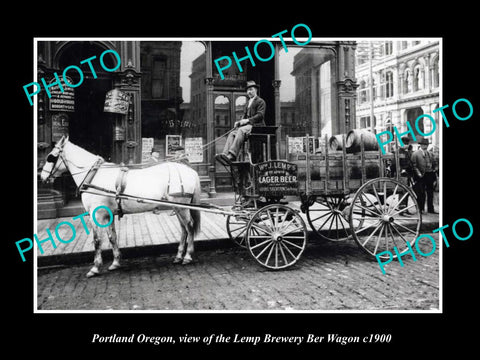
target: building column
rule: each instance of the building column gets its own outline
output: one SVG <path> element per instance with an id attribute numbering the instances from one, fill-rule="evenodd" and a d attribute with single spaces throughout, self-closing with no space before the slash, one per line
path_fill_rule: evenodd
<path id="1" fill-rule="evenodd" d="M 427 93 L 431 93 L 432 86 L 431 82 L 430 65 L 429 67 L 430 61 L 430 55 L 425 55 L 424 58 L 425 65 L 424 68 L 424 89 Z"/>
<path id="2" fill-rule="evenodd" d="M 112 156 L 115 162 L 122 162 L 127 164 L 138 163 L 141 161 L 142 141 L 141 136 L 141 84 L 140 61 L 140 42 L 136 41 L 122 41 L 119 46 L 119 50 L 122 61 L 120 69 L 114 80 L 114 87 L 130 96 L 129 106 L 127 114 L 123 115 L 117 114 L 115 118 L 113 139 L 114 143 L 113 152 Z"/>
<path id="3" fill-rule="evenodd" d="M 430 104 L 425 104 L 427 105 L 421 105 L 420 107 L 422 108 L 423 114 L 427 114 L 430 115 L 432 114 L 430 110 Z"/>
<path id="4" fill-rule="evenodd" d="M 404 92 L 404 74 L 402 73 L 398 75 L 398 88 L 399 92 L 398 93 L 398 97 L 396 98 L 400 99 L 403 96 Z"/>
<path id="5" fill-rule="evenodd" d="M 215 124 L 214 115 L 214 98 L 213 94 L 214 86 L 214 80 L 212 70 L 212 42 L 208 41 L 206 44 L 206 76 L 205 80 L 206 92 L 206 108 L 207 144 L 213 143 L 214 137 L 214 128 Z M 208 147 L 206 161 L 208 164 L 208 171 L 210 179 L 209 197 L 216 197 L 215 172 L 215 145 Z"/>
<path id="6" fill-rule="evenodd" d="M 338 42 L 336 49 L 337 61 L 337 90 L 337 121 L 332 124 L 332 133 L 337 134 L 346 133 L 355 126 L 355 117 L 356 89 L 358 85 L 355 80 L 355 42 L 349 41 Z"/>
<path id="7" fill-rule="evenodd" d="M 37 102 L 38 106 L 37 111 L 37 152 L 37 166 L 44 164 L 44 160 L 48 152 L 51 148 L 52 137 L 51 136 L 51 131 L 47 121 L 47 110 L 48 104 L 45 98 L 46 97 L 45 92 L 41 92 L 37 97 Z M 47 59 L 48 55 L 50 52 L 50 42 L 38 42 L 37 81 L 46 75 Z"/>
<path id="8" fill-rule="evenodd" d="M 272 81 L 272 85 L 274 93 L 275 109 L 275 126 L 277 126 L 276 135 L 276 142 L 280 145 L 275 149 L 279 151 L 276 155 L 278 159 L 282 158 L 281 154 L 283 154 L 283 148 L 287 149 L 282 144 L 282 140 L 281 136 L 282 132 L 281 117 L 281 112 L 280 89 L 281 83 L 279 69 L 279 62 L 280 44 L 276 44 L 275 52 L 273 62 L 274 60 L 274 80 Z M 286 159 L 288 154 L 285 154 L 285 159 Z"/>
<path id="9" fill-rule="evenodd" d="M 277 126 L 276 135 L 276 142 L 280 145 L 274 150 L 279 152 L 277 154 L 276 152 L 277 159 L 281 158 L 281 153 L 283 153 L 281 150 L 281 140 L 282 142 L 281 135 L 282 131 L 281 118 L 281 113 L 280 93 L 279 89 L 281 85 L 281 80 L 276 79 L 272 81 L 272 86 L 274 90 L 275 110 L 275 126 Z"/>

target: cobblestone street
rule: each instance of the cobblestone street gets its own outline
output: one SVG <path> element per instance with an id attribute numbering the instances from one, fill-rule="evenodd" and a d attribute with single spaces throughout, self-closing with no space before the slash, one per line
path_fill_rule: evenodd
<path id="1" fill-rule="evenodd" d="M 214 250 L 196 251 L 196 261 L 189 266 L 172 265 L 173 253 L 123 260 L 122 268 L 114 272 L 106 270 L 109 264 L 105 260 L 103 273 L 97 277 L 89 279 L 84 277 L 91 265 L 73 265 L 62 268 L 42 269 L 38 271 L 37 305 L 39 310 L 319 310 L 431 310 L 439 308 L 439 272 L 438 235 L 434 234 L 437 244 L 437 251 L 429 257 L 418 256 L 415 262 L 410 255 L 403 256 L 404 268 L 395 260 L 386 266 L 386 275 L 383 275 L 376 260 L 365 255 L 352 239 L 337 244 L 315 239 L 310 241 L 300 261 L 293 267 L 283 271 L 268 271 L 257 264 L 247 250 L 238 247 Z M 430 244 L 424 250 L 427 254 L 431 248 Z"/>

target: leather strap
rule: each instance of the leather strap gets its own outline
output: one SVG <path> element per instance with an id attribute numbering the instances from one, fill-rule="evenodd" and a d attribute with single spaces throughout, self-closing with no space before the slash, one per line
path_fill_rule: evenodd
<path id="1" fill-rule="evenodd" d="M 116 191 L 115 196 L 116 194 L 115 199 L 117 203 L 118 209 L 118 215 L 119 219 L 124 216 L 123 210 L 121 204 L 121 198 L 118 196 L 122 194 L 125 189 L 126 185 L 126 175 L 129 170 L 129 168 L 122 166 L 118 175 L 115 182 L 115 187 Z"/>
<path id="2" fill-rule="evenodd" d="M 104 162 L 103 158 L 99 157 L 92 167 L 89 171 L 84 179 L 77 189 L 77 193 L 80 193 L 85 190 L 89 187 L 91 182 L 96 174 L 98 170 Z"/>

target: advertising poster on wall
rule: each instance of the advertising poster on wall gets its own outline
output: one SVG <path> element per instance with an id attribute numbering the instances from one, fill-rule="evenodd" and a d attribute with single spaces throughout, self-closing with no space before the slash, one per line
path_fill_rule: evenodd
<path id="1" fill-rule="evenodd" d="M 62 88 L 58 85 L 54 85 L 56 80 L 54 77 L 50 82 L 51 87 L 49 90 L 51 94 L 51 98 L 49 100 L 49 107 L 51 111 L 74 112 L 75 110 L 75 89 L 65 85 L 65 81 L 62 79 L 60 80 Z M 67 81 L 72 84 L 72 79 L 66 76 Z"/>
<path id="2" fill-rule="evenodd" d="M 142 138 L 142 158 L 141 162 L 143 163 L 147 163 L 151 156 L 151 153 L 154 146 L 154 139 L 152 138 Z"/>
<path id="3" fill-rule="evenodd" d="M 203 162 L 203 155 L 204 151 L 203 146 L 203 140 L 200 136 L 196 138 L 185 138 L 185 153 L 190 163 L 199 163 Z"/>
<path id="4" fill-rule="evenodd" d="M 107 92 L 105 99 L 104 112 L 107 112 L 121 114 L 127 114 L 128 110 L 129 103 L 130 97 L 128 94 L 117 89 L 112 90 Z"/>
<path id="5" fill-rule="evenodd" d="M 182 145 L 182 139 L 181 135 L 166 135 L 166 156 L 174 156 L 178 150 Z"/>

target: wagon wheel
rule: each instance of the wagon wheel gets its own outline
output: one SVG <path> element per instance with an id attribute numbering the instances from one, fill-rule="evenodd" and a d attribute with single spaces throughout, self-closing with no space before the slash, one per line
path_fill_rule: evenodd
<path id="1" fill-rule="evenodd" d="M 245 241 L 245 237 L 248 223 L 250 218 L 246 216 L 233 216 L 229 215 L 226 220 L 226 228 L 230 239 L 235 243 L 244 248 L 248 248 Z"/>
<path id="2" fill-rule="evenodd" d="M 246 238 L 247 246 L 252 256 L 263 266 L 275 270 L 289 267 L 298 261 L 306 246 L 307 232 L 305 224 L 300 215 L 290 207 L 278 204 L 273 204 L 264 207 L 256 212 L 248 224 Z"/>
<path id="3" fill-rule="evenodd" d="M 345 214 L 348 204 L 344 195 L 334 196 L 325 196 L 327 195 L 317 198 L 313 205 L 306 210 L 307 219 L 310 226 L 318 235 L 324 239 L 331 241 L 342 241 L 348 239 L 350 235 L 350 226 Z"/>
<path id="4" fill-rule="evenodd" d="M 386 178 L 378 178 L 369 181 L 360 187 L 353 199 L 353 204 L 350 209 L 350 225 L 354 239 L 360 247 L 370 255 L 382 258 L 389 257 L 389 254 L 380 254 L 385 251 L 390 251 L 395 258 L 394 246 L 400 254 L 408 249 L 407 242 L 412 246 L 419 235 L 422 221 L 421 215 L 415 195 L 411 189 L 397 180 Z"/>

